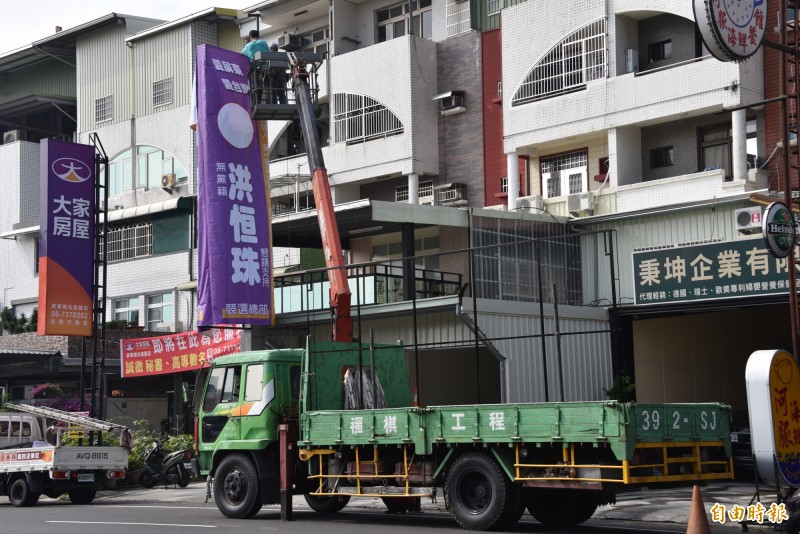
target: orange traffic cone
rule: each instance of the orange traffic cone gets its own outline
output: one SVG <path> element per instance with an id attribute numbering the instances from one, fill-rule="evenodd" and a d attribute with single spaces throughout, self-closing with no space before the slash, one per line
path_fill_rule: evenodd
<path id="1" fill-rule="evenodd" d="M 707 516 L 702 499 L 701 493 L 698 485 L 694 485 L 693 488 L 691 505 L 686 534 L 710 534 L 711 531 Z"/>

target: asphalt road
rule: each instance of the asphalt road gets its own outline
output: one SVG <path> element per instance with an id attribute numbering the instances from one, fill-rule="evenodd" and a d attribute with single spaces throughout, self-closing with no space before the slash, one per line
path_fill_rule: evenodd
<path id="1" fill-rule="evenodd" d="M 446 512 L 432 511 L 401 516 L 386 514 L 381 509 L 347 508 L 334 516 L 322 517 L 307 509 L 294 510 L 295 521 L 281 522 L 279 509 L 273 506 L 265 507 L 253 520 L 230 520 L 223 517 L 212 502 L 205 504 L 197 497 L 202 491 L 197 487 L 194 491 L 153 491 L 153 500 L 147 500 L 148 495 L 143 493 L 136 499 L 100 498 L 90 505 L 72 505 L 67 501 L 42 498 L 36 506 L 29 508 L 16 508 L 4 499 L 0 502 L 0 532 L 34 534 L 130 534 L 157 533 L 180 534 L 186 533 L 233 534 L 270 532 L 305 533 L 324 534 L 328 533 L 377 532 L 392 534 L 427 532 L 463 532 Z M 568 530 L 577 533 L 628 534 L 632 532 L 655 533 L 672 533 L 685 532 L 686 526 L 682 524 L 627 522 L 598 519 Z M 530 517 L 526 517 L 508 532 L 526 532 L 544 534 L 561 531 L 546 529 Z M 728 529 L 714 528 L 713 532 L 732 532 Z"/>

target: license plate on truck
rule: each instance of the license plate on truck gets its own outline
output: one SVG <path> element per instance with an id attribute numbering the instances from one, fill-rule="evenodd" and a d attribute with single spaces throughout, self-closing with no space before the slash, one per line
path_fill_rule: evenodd
<path id="1" fill-rule="evenodd" d="M 77 476 L 77 482 L 81 483 L 82 482 L 95 482 L 94 473 L 79 473 Z"/>

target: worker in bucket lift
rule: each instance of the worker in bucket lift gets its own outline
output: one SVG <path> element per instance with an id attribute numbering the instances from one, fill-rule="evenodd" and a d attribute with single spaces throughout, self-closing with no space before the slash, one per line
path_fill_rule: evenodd
<path id="1" fill-rule="evenodd" d="M 287 104 L 287 97 L 286 92 L 288 80 L 287 70 L 289 66 L 288 61 L 282 60 L 271 60 L 269 73 L 271 86 L 271 103 L 276 104 Z M 278 45 L 274 42 L 270 47 L 271 52 L 279 52 Z"/>
<path id="2" fill-rule="evenodd" d="M 269 52 L 269 47 L 265 40 L 260 38 L 257 30 L 250 30 L 248 43 L 243 47 L 242 52 L 250 61 L 250 72 L 248 72 L 248 78 L 252 80 L 252 70 L 255 68 L 253 62 L 256 52 Z M 263 94 L 263 89 L 266 85 L 268 89 L 270 85 L 270 80 L 265 79 L 268 74 L 266 70 L 259 69 L 256 77 L 257 81 L 255 89 L 256 89 L 257 102 L 261 102 Z"/>

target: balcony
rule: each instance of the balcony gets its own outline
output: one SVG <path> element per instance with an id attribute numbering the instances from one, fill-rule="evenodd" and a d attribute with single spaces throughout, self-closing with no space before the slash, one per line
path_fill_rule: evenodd
<path id="1" fill-rule="evenodd" d="M 276 314 L 284 314 L 304 312 L 316 312 L 330 309 L 329 291 L 330 287 L 326 272 L 318 270 L 300 273 L 293 273 L 275 276 L 274 297 Z M 369 306 L 404 302 L 402 268 L 396 265 L 386 264 L 370 264 L 349 270 L 349 286 L 352 297 L 352 306 Z M 419 300 L 437 297 L 457 295 L 462 283 L 462 274 L 420 269 L 415 269 L 416 298 Z"/>
<path id="2" fill-rule="evenodd" d="M 319 78 L 320 96 L 322 100 L 326 86 L 332 88 L 328 98 L 330 113 L 322 128 L 328 132 L 330 145 L 322 149 L 329 173 L 336 176 L 335 183 L 342 184 L 391 175 L 424 174 L 438 174 L 437 104 L 431 99 L 436 93 L 436 46 L 434 42 L 416 37 L 406 36 L 336 56 L 325 62 L 326 68 Z M 278 177 L 308 172 L 305 154 L 270 162 L 270 176 Z M 353 74 L 367 71 L 370 79 L 381 82 L 364 84 L 364 77 Z"/>
<path id="3" fill-rule="evenodd" d="M 724 170 L 716 169 L 679 176 L 619 186 L 614 189 L 608 189 L 599 194 L 595 191 L 587 194 L 588 209 L 569 210 L 568 197 L 560 197 L 553 199 L 544 199 L 547 211 L 557 216 L 566 216 L 571 213 L 576 216 L 599 215 L 645 210 L 672 205 L 708 200 L 713 198 L 717 199 L 767 188 L 769 177 L 766 171 L 750 168 L 747 179 L 739 180 L 725 181 Z"/>

